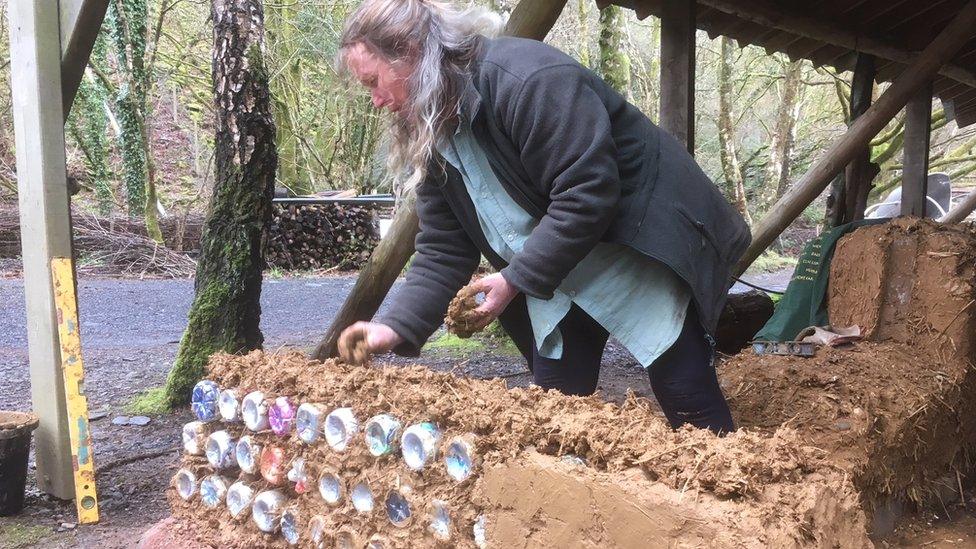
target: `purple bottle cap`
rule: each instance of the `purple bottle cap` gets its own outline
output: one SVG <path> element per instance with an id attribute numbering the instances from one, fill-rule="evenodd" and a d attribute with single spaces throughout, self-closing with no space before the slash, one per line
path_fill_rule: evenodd
<path id="1" fill-rule="evenodd" d="M 287 397 L 278 397 L 269 409 L 268 414 L 268 420 L 271 428 L 274 433 L 279 436 L 285 436 L 291 433 L 294 427 L 296 412 L 296 408 Z"/>

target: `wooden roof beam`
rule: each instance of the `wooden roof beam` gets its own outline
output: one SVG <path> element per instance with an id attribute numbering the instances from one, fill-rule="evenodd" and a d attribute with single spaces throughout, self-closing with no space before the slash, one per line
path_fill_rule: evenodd
<path id="1" fill-rule="evenodd" d="M 734 275 L 741 275 L 792 222 L 820 195 L 835 176 L 844 169 L 884 126 L 922 89 L 928 85 L 941 67 L 963 47 L 972 35 L 972 30 L 976 24 L 976 0 L 970 0 L 947 27 L 920 53 L 871 107 L 851 125 L 847 132 L 833 141 L 831 145 L 810 168 L 769 211 L 754 228 L 752 242 L 734 270 Z M 714 4 L 718 0 L 698 0 Z"/>
<path id="2" fill-rule="evenodd" d="M 734 0 L 697 0 L 700 5 L 707 6 L 758 24 L 822 41 L 834 45 L 870 54 L 879 58 L 909 65 L 920 55 L 878 39 L 839 28 L 814 18 L 785 12 L 776 5 L 765 0 L 754 0 L 747 4 Z M 959 66 L 946 63 L 937 73 L 944 76 L 976 88 L 976 72 Z"/>

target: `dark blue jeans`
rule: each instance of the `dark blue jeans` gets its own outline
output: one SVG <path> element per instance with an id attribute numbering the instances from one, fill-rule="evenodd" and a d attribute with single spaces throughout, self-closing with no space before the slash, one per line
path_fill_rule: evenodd
<path id="1" fill-rule="evenodd" d="M 734 431 L 734 425 L 728 405 L 719 385 L 714 366 L 714 354 L 713 343 L 702 328 L 693 305 L 689 305 L 688 313 L 681 333 L 675 343 L 647 369 L 653 392 L 671 426 L 675 429 L 687 423 L 699 428 L 707 428 L 719 434 Z M 535 346 L 524 298 L 520 294 L 501 316 L 500 321 L 526 359 L 534 377 L 535 384 L 546 389 L 555 389 L 566 394 L 583 396 L 593 394 L 597 387 L 602 356 L 608 337 L 608 331 L 575 304 L 559 325 L 563 340 L 562 359 L 551 359 L 540 356 Z"/>

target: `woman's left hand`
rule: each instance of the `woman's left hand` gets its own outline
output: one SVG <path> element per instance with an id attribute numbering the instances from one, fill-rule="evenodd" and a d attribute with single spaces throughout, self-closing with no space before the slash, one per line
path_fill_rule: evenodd
<path id="1" fill-rule="evenodd" d="M 496 273 L 480 279 L 472 283 L 472 288 L 479 292 L 485 294 L 485 301 L 474 311 L 484 314 L 493 319 L 498 317 L 507 307 L 514 297 L 518 294 L 518 290 L 507 281 L 501 273 Z"/>

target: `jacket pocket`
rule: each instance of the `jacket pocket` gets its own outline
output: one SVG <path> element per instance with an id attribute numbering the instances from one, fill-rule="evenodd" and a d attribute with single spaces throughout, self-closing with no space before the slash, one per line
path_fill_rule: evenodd
<path id="1" fill-rule="evenodd" d="M 704 249 L 707 243 L 711 245 L 713 249 L 721 258 L 725 258 L 725 252 L 719 244 L 717 239 L 703 222 L 699 220 L 681 204 L 677 202 L 672 202 L 672 205 L 678 213 L 688 221 L 700 234 L 702 238 L 702 248 Z"/>

